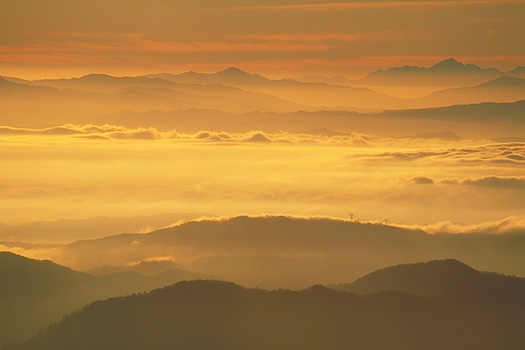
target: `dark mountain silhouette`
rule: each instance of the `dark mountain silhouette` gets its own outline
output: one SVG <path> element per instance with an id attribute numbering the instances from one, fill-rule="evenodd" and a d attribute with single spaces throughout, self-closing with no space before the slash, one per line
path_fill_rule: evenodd
<path id="1" fill-rule="evenodd" d="M 21 341 L 37 332 L 40 328 L 48 326 L 51 322 L 59 320 L 64 314 L 72 312 L 86 304 L 93 301 L 110 297 L 148 291 L 154 288 L 165 286 L 184 279 L 204 278 L 203 274 L 193 274 L 186 271 L 178 270 L 168 271 L 157 276 L 146 277 L 135 272 L 117 273 L 97 277 L 62 266 L 56 264 L 50 261 L 40 261 L 27 258 L 7 252 L 0 252 L 0 345 L 10 342 L 16 342 Z"/>
<path id="2" fill-rule="evenodd" d="M 464 64 L 458 61 L 453 58 L 449 58 L 430 67 L 407 66 L 391 68 L 385 71 L 379 70 L 371 73 L 356 83 L 358 83 L 372 86 L 377 85 L 396 85 L 400 86 L 407 85 L 436 86 L 469 86 L 482 83 L 499 77 L 503 75 L 502 71 L 492 68 L 488 68 L 484 69 L 472 64 Z"/>
<path id="3" fill-rule="evenodd" d="M 356 280 L 352 283 L 338 285 L 332 287 L 339 290 L 343 290 L 361 294 L 371 294 L 389 290 L 398 290 L 446 304 L 459 305 L 485 304 L 513 305 L 513 307 L 525 306 L 525 278 L 512 277 L 494 273 L 480 272 L 461 262 L 453 259 L 431 261 L 424 263 L 398 265 L 376 271 Z"/>
<path id="4" fill-rule="evenodd" d="M 449 259 L 424 263 L 400 265 L 379 270 L 356 280 L 356 282 L 334 286 L 331 288 L 362 294 L 370 294 L 393 290 L 402 291 L 438 302 L 444 306 L 459 313 L 458 318 L 475 326 L 486 324 L 489 335 L 500 334 L 501 340 L 488 340 L 493 348 L 510 349 L 517 349 L 525 345 L 525 336 L 519 326 L 525 324 L 525 279 L 493 273 L 477 271 L 463 263 L 456 260 Z"/>
<path id="5" fill-rule="evenodd" d="M 491 319 L 476 319 L 478 315 L 451 308 L 421 297 L 398 291 L 385 291 L 377 294 L 362 296 L 330 289 L 316 285 L 301 291 L 247 289 L 231 283 L 215 281 L 183 282 L 145 294 L 116 298 L 91 304 L 42 331 L 31 339 L 11 349 L 29 350 L 94 349 L 165 349 L 172 348 L 195 349 L 350 349 L 519 349 L 525 338 L 521 331 L 522 325 L 508 320 L 498 320 L 498 325 Z M 524 314 L 522 309 L 516 312 Z"/>

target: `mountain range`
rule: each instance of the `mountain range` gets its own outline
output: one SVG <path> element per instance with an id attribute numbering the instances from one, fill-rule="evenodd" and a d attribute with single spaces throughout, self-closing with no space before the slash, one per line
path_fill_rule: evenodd
<path id="1" fill-rule="evenodd" d="M 485 102 L 514 102 L 525 99 L 524 79 L 520 74 L 520 66 L 506 75 L 494 69 L 483 69 L 473 65 L 467 65 L 450 58 L 429 68 L 411 67 L 400 67 L 373 73 L 360 81 L 341 85 L 344 80 L 317 79 L 312 81 L 287 79 L 270 79 L 257 74 L 248 73 L 234 67 L 215 73 L 204 73 L 190 72 L 179 74 L 165 73 L 145 76 L 127 77 L 117 77 L 101 74 L 92 74 L 77 78 L 36 80 L 32 81 L 9 77 L 0 77 L 0 124 L 18 127 L 34 127 L 53 126 L 69 123 L 88 123 L 101 116 L 129 111 L 140 113 L 156 110 L 167 112 L 177 110 L 212 110 L 239 115 L 246 113 L 291 113 L 305 111 L 340 110 L 364 112 L 449 106 L 456 104 L 469 104 Z M 434 86 L 427 96 L 415 98 L 398 98 L 374 90 L 374 84 L 408 86 L 412 80 Z M 456 79 L 463 79 L 461 84 Z M 23 103 L 30 100 L 31 104 Z"/>
<path id="2" fill-rule="evenodd" d="M 301 291 L 249 289 L 227 282 L 208 280 L 180 282 L 174 285 L 143 294 L 114 298 L 93 303 L 53 324 L 19 345 L 13 344 L 6 346 L 2 350 L 118 349 L 210 348 L 219 349 L 346 349 L 351 348 L 376 349 L 519 349 L 525 342 L 522 326 L 525 316 L 525 279 L 480 272 L 452 259 L 422 263 L 389 267 L 366 276 L 351 285 L 358 286 L 362 295 L 315 285 Z"/>
<path id="3" fill-rule="evenodd" d="M 433 86 L 469 86 L 481 84 L 487 81 L 502 77 L 504 73 L 494 68 L 481 68 L 472 64 L 464 64 L 453 58 L 449 58 L 430 67 L 407 66 L 391 68 L 387 70 L 378 70 L 369 74 L 357 82 L 367 85 L 417 85 L 424 86 L 428 85 Z"/>

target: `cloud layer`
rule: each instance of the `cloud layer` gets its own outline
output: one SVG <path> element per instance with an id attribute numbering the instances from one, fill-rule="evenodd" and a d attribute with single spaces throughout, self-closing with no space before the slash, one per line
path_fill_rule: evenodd
<path id="1" fill-rule="evenodd" d="M 488 144 L 481 146 L 460 148 L 438 149 L 410 151 L 403 151 L 368 154 L 349 155 L 349 159 L 354 159 L 358 158 L 371 161 L 401 161 L 412 162 L 424 160 L 439 161 L 448 161 L 450 160 L 462 163 L 487 163 L 498 164 L 503 163 L 520 165 L 525 163 L 525 143 L 507 143 L 503 144 Z"/>
<path id="2" fill-rule="evenodd" d="M 243 133 L 236 133 L 209 131 L 202 131 L 191 134 L 178 132 L 174 130 L 161 132 L 154 128 L 128 128 L 120 126 L 106 125 L 74 125 L 70 124 L 61 126 L 40 129 L 0 126 L 0 136 L 55 136 L 60 137 L 67 136 L 80 139 L 84 138 L 91 139 L 136 140 L 162 140 L 195 141 L 217 143 L 276 143 L 285 144 L 304 143 L 333 144 L 367 146 L 367 136 L 351 133 L 338 133 L 327 130 L 315 130 L 292 133 L 287 132 L 269 133 L 258 131 L 254 131 Z"/>
<path id="3" fill-rule="evenodd" d="M 162 212 L 207 212 L 215 215 L 260 214 L 324 215 L 334 217 L 348 218 L 350 213 L 359 221 L 388 221 L 409 224 L 447 221 L 473 223 L 517 215 L 523 212 L 524 177 L 522 171 L 525 143 L 483 144 L 479 141 L 441 141 L 431 140 L 377 139 L 364 135 L 336 132 L 325 129 L 269 133 L 258 131 L 235 133 L 204 131 L 185 133 L 147 128 L 129 128 L 107 125 L 64 125 L 57 127 L 37 129 L 1 127 L 0 134 L 3 144 L 0 154 L 0 224 L 64 218 L 84 218 L 103 215 L 118 216 L 144 215 Z"/>

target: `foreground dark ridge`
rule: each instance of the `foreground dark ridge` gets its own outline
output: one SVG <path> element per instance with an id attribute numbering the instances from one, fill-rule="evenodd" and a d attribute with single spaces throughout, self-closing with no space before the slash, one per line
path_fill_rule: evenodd
<path id="1" fill-rule="evenodd" d="M 518 302 L 522 304 L 525 300 L 525 279 L 511 276 L 488 272 L 480 272 L 461 262 L 451 259 L 414 264 L 404 264 L 381 269 L 362 277 L 351 283 L 342 284 L 331 286 L 331 288 L 361 294 L 372 294 L 387 290 L 401 290 L 411 294 L 430 299 L 442 303 L 462 306 L 495 302 L 500 306 L 507 305 L 511 306 Z"/>
<path id="2" fill-rule="evenodd" d="M 18 342 L 24 340 L 33 335 L 40 329 L 47 326 L 53 321 L 59 321 L 64 314 L 72 312 L 93 301 L 110 297 L 146 291 L 172 284 L 178 281 L 201 278 L 205 275 L 175 269 L 153 276 L 145 276 L 135 272 L 115 273 L 102 276 L 93 276 L 86 273 L 76 271 L 49 261 L 42 261 L 30 259 L 7 252 L 0 252 L 0 346 L 9 342 Z"/>
<path id="3" fill-rule="evenodd" d="M 202 281 L 183 282 L 145 294 L 127 296 L 94 303 L 54 324 L 20 346 L 10 346 L 3 349 L 34 350 L 89 349 L 280 349 L 521 349 L 525 344 L 525 335 L 521 330 L 524 320 L 525 280 L 501 275 L 481 273 L 457 261 L 446 260 L 393 268 L 377 272 L 386 280 L 398 278 L 400 270 L 405 270 L 417 278 L 421 274 L 429 276 L 425 281 L 441 292 L 460 294 L 471 290 L 453 286 L 459 274 L 468 281 L 475 281 L 480 274 L 490 278 L 497 276 L 499 292 L 470 302 L 469 307 L 459 307 L 453 302 L 417 296 L 402 290 L 387 290 L 365 296 L 334 290 L 318 285 L 300 291 L 247 289 L 231 283 L 216 281 Z M 516 297 L 501 305 L 500 297 L 514 293 Z M 482 286 L 474 283 L 470 288 L 475 289 Z M 417 284 L 418 280 L 411 280 L 409 284 Z"/>

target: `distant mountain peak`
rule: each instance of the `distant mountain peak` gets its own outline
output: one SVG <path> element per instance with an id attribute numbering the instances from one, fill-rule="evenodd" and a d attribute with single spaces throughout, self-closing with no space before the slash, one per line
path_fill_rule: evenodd
<path id="1" fill-rule="evenodd" d="M 250 74 L 236 67 L 230 67 L 222 71 L 218 72 L 218 74 L 239 75 L 246 75 Z"/>
<path id="2" fill-rule="evenodd" d="M 437 70 L 441 71 L 446 70 L 455 70 L 462 69 L 466 67 L 466 65 L 460 62 L 453 58 L 448 58 L 448 59 L 441 61 L 429 68 L 429 70 Z M 472 65 L 467 65 L 473 67 L 480 68 L 479 67 Z"/>
<path id="3" fill-rule="evenodd" d="M 456 60 L 455 58 L 451 57 L 449 58 L 437 63 L 436 65 L 464 65 L 464 64 Z"/>
<path id="4" fill-rule="evenodd" d="M 85 75 L 77 79 L 90 80 L 98 80 L 102 79 L 115 78 L 112 76 L 107 74 L 93 73 L 91 74 Z"/>
<path id="5" fill-rule="evenodd" d="M 499 74 L 503 73 L 494 68 L 481 68 L 474 64 L 465 64 L 460 62 L 453 58 L 448 58 L 428 68 L 428 71 L 442 73 L 440 72 L 449 73 L 489 73 L 493 74 L 497 73 Z"/>

